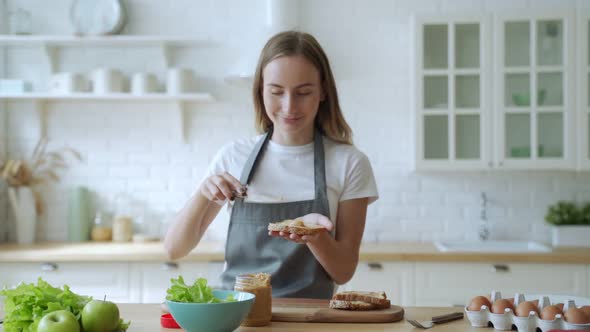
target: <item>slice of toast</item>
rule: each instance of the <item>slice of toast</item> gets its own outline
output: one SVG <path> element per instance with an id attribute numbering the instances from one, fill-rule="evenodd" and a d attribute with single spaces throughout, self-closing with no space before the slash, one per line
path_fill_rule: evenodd
<path id="1" fill-rule="evenodd" d="M 373 304 L 380 309 L 385 308 L 389 308 L 391 305 L 390 301 L 386 296 L 385 292 L 353 291 L 343 291 L 333 295 L 332 299 L 342 301 L 360 301 Z"/>
<path id="2" fill-rule="evenodd" d="M 334 300 L 330 300 L 329 307 L 333 309 L 347 310 L 356 311 L 366 311 L 379 309 L 377 305 L 372 303 L 369 303 L 361 301 L 352 301 Z"/>
<path id="3" fill-rule="evenodd" d="M 304 222 L 300 219 L 293 220 L 289 219 L 280 222 L 274 223 L 269 223 L 268 228 L 269 231 L 274 231 L 279 232 L 290 233 L 300 235 L 309 235 L 316 234 L 320 232 L 326 231 L 326 228 L 322 226 L 314 224 L 309 224 Z"/>

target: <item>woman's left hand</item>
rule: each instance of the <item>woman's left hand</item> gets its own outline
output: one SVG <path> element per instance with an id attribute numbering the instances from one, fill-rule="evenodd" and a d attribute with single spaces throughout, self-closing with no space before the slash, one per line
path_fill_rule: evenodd
<path id="1" fill-rule="evenodd" d="M 307 224 L 313 224 L 322 226 L 326 228 L 328 232 L 322 232 L 311 235 L 306 235 L 300 236 L 296 234 L 281 232 L 269 231 L 269 236 L 281 237 L 285 239 L 293 242 L 302 244 L 307 243 L 312 243 L 318 241 L 321 237 L 326 235 L 333 230 L 333 224 L 331 220 L 327 217 L 323 215 L 316 213 L 311 213 L 304 216 L 296 218 L 295 219 L 301 220 Z"/>

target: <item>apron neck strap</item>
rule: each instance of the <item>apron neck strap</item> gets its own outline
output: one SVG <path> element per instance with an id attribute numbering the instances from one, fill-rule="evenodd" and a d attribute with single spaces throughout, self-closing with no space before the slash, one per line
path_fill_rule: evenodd
<path id="1" fill-rule="evenodd" d="M 256 144 L 253 150 L 250 154 L 245 164 L 240 178 L 240 182 L 242 185 L 246 185 L 250 183 L 252 177 L 262 156 L 261 150 L 264 153 L 264 148 L 272 136 L 273 129 L 272 126 Z"/>
<path id="2" fill-rule="evenodd" d="M 324 149 L 323 138 L 322 134 L 317 127 L 314 134 L 314 169 L 315 199 L 325 199 L 327 202 L 327 191 L 325 171 L 325 158 Z"/>
<path id="3" fill-rule="evenodd" d="M 315 193 L 316 199 L 321 198 L 327 198 L 325 168 L 325 161 L 323 139 L 320 129 L 316 128 L 314 134 L 314 177 Z M 256 144 L 245 164 L 239 181 L 244 185 L 249 184 L 255 172 L 265 150 L 265 148 L 272 136 L 273 130 L 272 126 Z"/>

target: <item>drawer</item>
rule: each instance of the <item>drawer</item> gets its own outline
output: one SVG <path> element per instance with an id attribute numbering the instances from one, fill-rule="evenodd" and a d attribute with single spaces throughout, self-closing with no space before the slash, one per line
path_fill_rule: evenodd
<path id="1" fill-rule="evenodd" d="M 545 265 L 541 264 L 513 264 L 503 263 L 499 264 L 469 263 L 417 263 L 415 271 L 416 277 L 416 305 L 423 306 L 443 306 L 456 305 L 463 306 L 472 298 L 477 295 L 488 295 L 494 290 L 499 290 L 504 298 L 512 297 L 517 293 L 568 295 L 581 296 L 587 293 L 586 275 L 587 271 L 584 265 L 556 264 Z"/>
<path id="2" fill-rule="evenodd" d="M 56 263 L 48 262 L 44 263 L 6 263 L 0 264 L 0 285 L 11 288 L 16 286 L 19 282 L 36 283 L 39 276 L 55 287 L 69 286 L 71 290 L 77 294 L 91 296 L 96 299 L 102 299 L 106 296 L 107 300 L 115 302 L 136 302 L 137 298 L 131 297 L 129 273 L 129 264 L 125 263 Z"/>
<path id="3" fill-rule="evenodd" d="M 358 291 L 385 291 L 392 304 L 407 306 L 414 305 L 413 296 L 414 283 L 413 268 L 413 264 L 399 263 L 375 262 L 360 262 L 352 279 L 346 284 L 341 286 L 339 290 Z"/>

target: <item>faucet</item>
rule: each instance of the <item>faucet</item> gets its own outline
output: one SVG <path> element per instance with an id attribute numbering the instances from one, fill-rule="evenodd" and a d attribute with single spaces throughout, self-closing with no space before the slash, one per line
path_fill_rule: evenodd
<path id="1" fill-rule="evenodd" d="M 478 236 L 481 241 L 485 241 L 489 239 L 490 235 L 490 231 L 488 226 L 487 211 L 487 196 L 485 192 L 481 192 L 480 209 L 480 220 L 478 230 Z"/>

